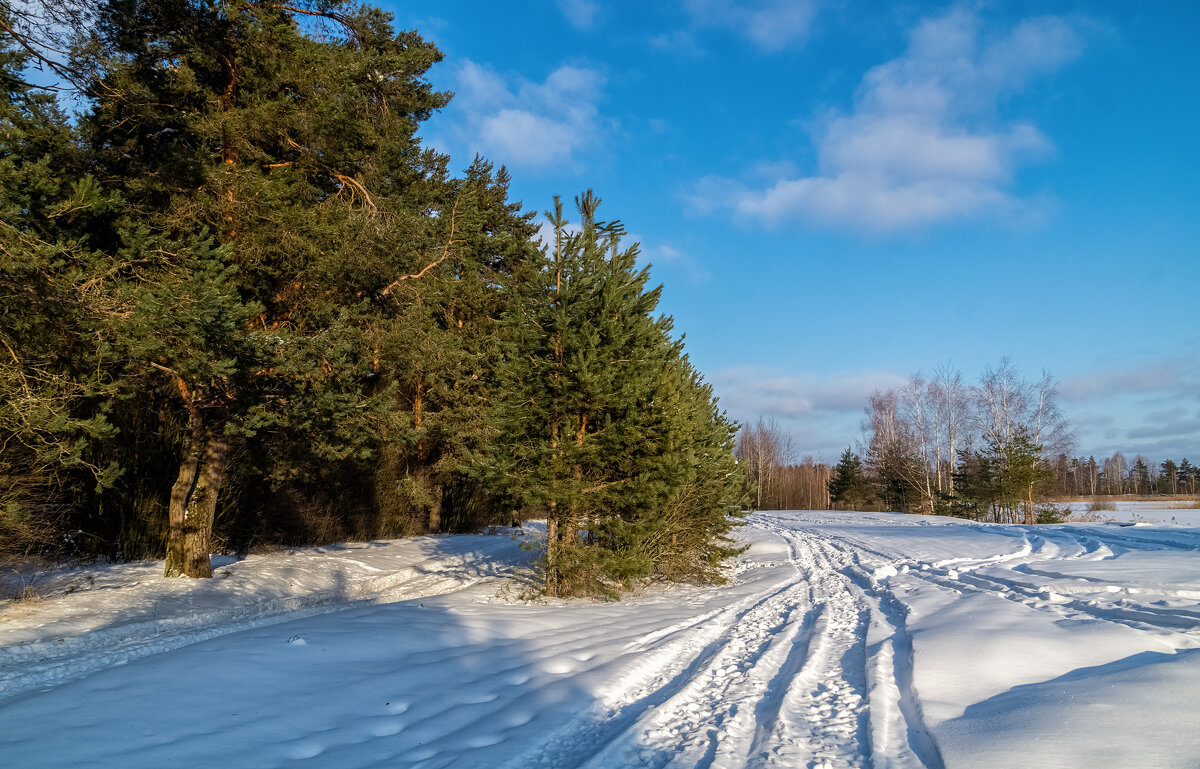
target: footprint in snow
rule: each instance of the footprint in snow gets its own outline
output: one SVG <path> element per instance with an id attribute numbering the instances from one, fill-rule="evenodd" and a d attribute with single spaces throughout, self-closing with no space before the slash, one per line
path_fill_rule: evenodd
<path id="1" fill-rule="evenodd" d="M 558 658 L 556 659 L 551 659 L 544 664 L 542 668 L 545 672 L 556 675 L 564 675 L 574 672 L 574 666 L 565 659 Z"/>
<path id="2" fill-rule="evenodd" d="M 379 717 L 375 722 L 369 725 L 368 729 L 368 733 L 375 737 L 388 737 L 400 733 L 403 729 L 404 725 L 402 719 L 391 717 Z"/>
<path id="3" fill-rule="evenodd" d="M 502 720 L 505 725 L 512 728 L 523 726 L 532 720 L 534 716 L 530 712 L 518 709 L 507 713 Z"/>
<path id="4" fill-rule="evenodd" d="M 317 756 L 324 752 L 325 747 L 313 741 L 305 740 L 290 747 L 287 752 L 287 755 L 294 760 L 300 760 L 312 758 Z"/>

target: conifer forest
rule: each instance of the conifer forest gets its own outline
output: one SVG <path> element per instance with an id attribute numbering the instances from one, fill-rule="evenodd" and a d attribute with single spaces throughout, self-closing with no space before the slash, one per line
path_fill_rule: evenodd
<path id="1" fill-rule="evenodd" d="M 732 455 L 736 430 L 687 356 L 621 223 L 591 190 L 546 201 L 512 201 L 508 170 L 483 157 L 453 159 L 422 144 L 421 123 L 453 98 L 425 80 L 443 54 L 414 31 L 397 30 L 383 10 L 338 0 L 106 0 L 97 4 L 45 0 L 31 5 L 0 2 L 0 520 L 0 542 L 7 553 L 166 559 L 166 576 L 210 577 L 209 553 L 458 531 L 544 517 L 550 536 L 540 571 L 550 595 L 610 593 L 644 577 L 705 582 L 735 550 L 727 535 L 741 514 L 750 487 Z"/>

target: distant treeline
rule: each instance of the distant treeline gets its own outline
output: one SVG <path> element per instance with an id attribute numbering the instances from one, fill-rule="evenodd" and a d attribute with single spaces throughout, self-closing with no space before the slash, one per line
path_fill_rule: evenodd
<path id="1" fill-rule="evenodd" d="M 817 462 L 810 455 L 797 462 L 791 437 L 776 420 L 759 418 L 755 423 L 744 426 L 738 434 L 736 452 L 739 463 L 753 489 L 753 505 L 756 509 L 771 510 L 812 510 L 829 509 L 831 502 L 829 487 L 832 471 L 829 465 Z"/>
<path id="2" fill-rule="evenodd" d="M 736 452 L 744 472 L 755 487 L 755 505 L 762 509 L 829 509 L 888 510 L 960 516 L 989 521 L 1030 523 L 1059 521 L 1065 512 L 1047 501 L 1052 498 L 1131 494 L 1195 495 L 1200 488 L 1200 470 L 1185 458 L 1157 464 L 1139 455 L 1130 463 L 1120 452 L 1098 463 L 1094 458 L 1071 457 L 1071 428 L 1057 407 L 1055 381 L 1047 373 L 1034 382 L 1026 380 L 1007 358 L 984 372 L 976 386 L 964 383 L 961 373 L 949 367 L 940 368 L 931 379 L 914 375 L 905 386 L 871 395 L 864 417 L 864 442 L 857 451 L 848 447 L 833 468 L 809 459 L 796 464 L 789 434 L 775 421 L 761 419 L 741 430 Z"/>
<path id="3" fill-rule="evenodd" d="M 0 553 L 167 558 L 167 575 L 208 576 L 209 552 L 463 530 L 535 516 L 548 519 L 550 536 L 543 564 L 549 593 L 609 592 L 640 578 L 709 579 L 732 550 L 726 537 L 744 502 L 745 484 L 732 456 L 734 431 L 664 317 L 655 317 L 658 296 L 617 221 L 601 221 L 593 194 L 580 195 L 571 225 L 558 201 L 548 215 L 549 248 L 541 247 L 534 214 L 508 198 L 509 174 L 478 157 L 457 177 L 446 156 L 421 145 L 416 129 L 451 98 L 423 79 L 442 54 L 414 31 L 396 32 L 382 10 L 339 0 L 299 0 L 286 4 L 218 0 L 0 3 L 0 492 Z M 80 114 L 69 121 L 53 94 L 64 89 Z M 31 66 L 57 81 L 51 90 L 31 83 Z"/>
<path id="4" fill-rule="evenodd" d="M 1066 454 L 1058 454 L 1050 464 L 1055 476 L 1053 485 L 1046 490 L 1057 497 L 1072 497 L 1134 495 L 1196 496 L 1200 491 L 1200 468 L 1192 464 L 1186 457 L 1177 462 L 1171 458 L 1157 463 L 1139 454 L 1130 463 L 1122 453 L 1118 452 L 1098 463 L 1093 457 L 1071 457 Z"/>

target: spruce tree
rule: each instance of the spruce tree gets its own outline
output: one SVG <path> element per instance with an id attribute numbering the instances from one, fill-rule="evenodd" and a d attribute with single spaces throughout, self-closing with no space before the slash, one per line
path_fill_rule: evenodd
<path id="1" fill-rule="evenodd" d="M 1197 468 L 1191 464 L 1186 457 L 1181 460 L 1177 473 L 1178 481 L 1181 488 L 1187 493 L 1195 493 L 1196 482 L 1197 478 Z"/>

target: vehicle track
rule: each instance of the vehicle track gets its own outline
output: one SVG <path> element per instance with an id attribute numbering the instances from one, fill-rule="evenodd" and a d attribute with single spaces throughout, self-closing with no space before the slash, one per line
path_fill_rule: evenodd
<path id="1" fill-rule="evenodd" d="M 1200 618 L 1195 611 L 1185 608 L 1165 608 L 1149 605 L 1122 606 L 1095 602 L 1087 596 L 1112 596 L 1107 582 L 1078 577 L 1080 584 L 1067 591 L 1060 585 L 1054 589 L 1064 594 L 1052 601 L 1042 588 L 980 571 L 988 567 L 1009 568 L 1020 574 L 1038 574 L 1037 566 L 1024 563 L 1030 559 L 1029 552 L 981 559 L 960 558 L 928 564 L 911 563 L 920 567 L 909 569 L 908 575 L 945 589 L 985 594 L 1022 604 L 1032 609 L 1069 619 L 1087 619 L 1115 623 L 1168 638 L 1179 648 L 1192 648 L 1200 643 Z M 1086 534 L 1069 537 L 1081 550 L 1063 557 L 1061 547 L 1056 548 L 1050 561 L 1075 560 L 1104 560 L 1106 543 Z M 886 563 L 893 563 L 893 558 L 886 553 L 830 536 L 827 541 L 847 555 L 859 571 L 865 574 L 873 572 L 875 567 L 863 562 L 862 555 L 868 554 Z M 1031 533 L 1030 537 L 1036 541 L 1041 535 Z M 808 533 L 815 534 L 812 529 L 802 528 Z M 881 594 L 890 592 L 881 586 Z M 1046 559 L 1036 558 L 1033 563 Z"/>
<path id="2" fill-rule="evenodd" d="M 627 691 L 609 694 L 619 705 L 567 728 L 508 765 L 599 769 L 616 766 L 695 767 L 699 769 L 881 767 L 944 769 L 940 753 L 922 720 L 919 701 L 912 685 L 912 648 L 904 624 L 905 607 L 888 594 L 879 594 L 870 582 L 851 577 L 852 559 L 818 533 L 797 531 L 763 516 L 750 522 L 788 543 L 792 575 L 724 612 L 704 615 L 704 621 L 678 623 L 667 630 L 670 643 L 655 650 L 641 649 L 638 654 L 677 655 L 675 666 L 664 665 L 660 675 L 630 683 Z M 692 654 L 681 664 L 678 655 Z"/>

